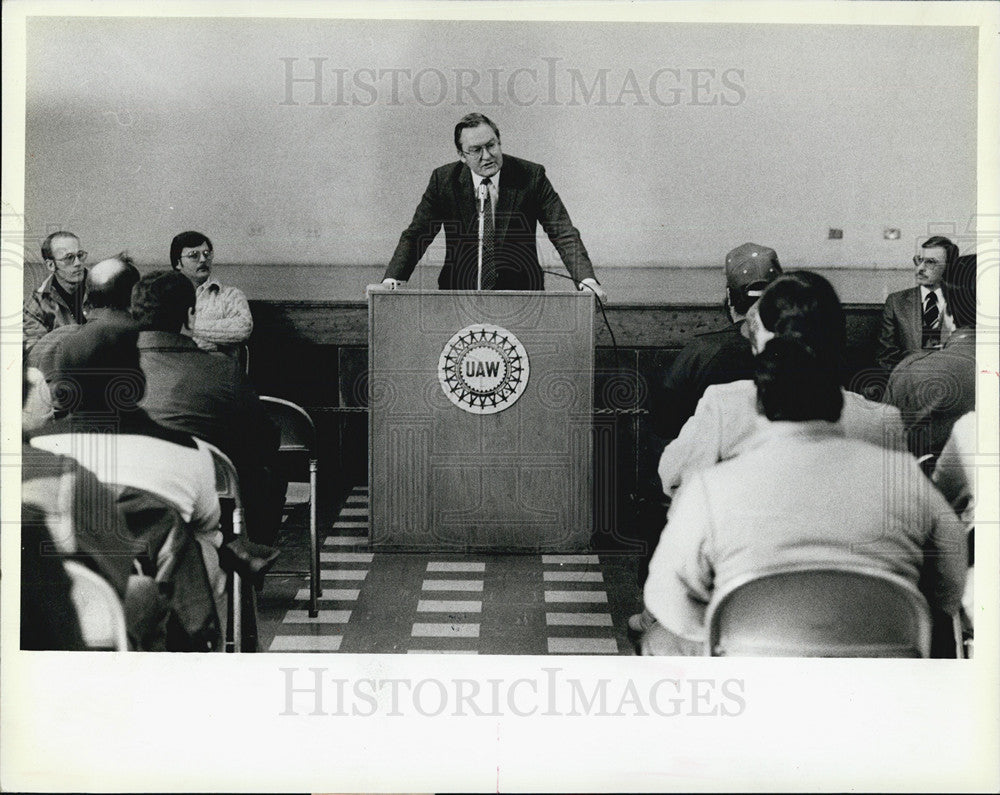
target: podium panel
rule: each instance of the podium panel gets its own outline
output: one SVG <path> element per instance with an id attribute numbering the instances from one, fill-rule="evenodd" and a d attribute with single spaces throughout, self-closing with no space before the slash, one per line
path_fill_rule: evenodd
<path id="1" fill-rule="evenodd" d="M 434 551 L 579 551 L 589 547 L 592 526 L 593 297 L 588 293 L 507 291 L 394 291 L 369 294 L 370 538 L 374 547 Z"/>

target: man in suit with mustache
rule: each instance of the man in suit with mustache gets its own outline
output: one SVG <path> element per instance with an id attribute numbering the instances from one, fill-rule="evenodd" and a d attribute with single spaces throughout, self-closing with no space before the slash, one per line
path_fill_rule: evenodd
<path id="1" fill-rule="evenodd" d="M 945 341 L 952 327 L 941 285 L 947 270 L 953 266 L 958 257 L 958 247 L 946 237 L 934 236 L 923 243 L 920 252 L 913 258 L 917 286 L 889 294 L 885 303 L 876 359 L 879 365 L 887 371 L 891 370 L 909 354 L 923 350 L 940 348 Z"/>

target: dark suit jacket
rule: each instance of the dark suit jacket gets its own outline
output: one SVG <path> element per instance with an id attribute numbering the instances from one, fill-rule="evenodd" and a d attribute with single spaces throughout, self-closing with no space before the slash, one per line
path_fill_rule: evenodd
<path id="1" fill-rule="evenodd" d="M 541 290 L 544 286 L 536 245 L 536 230 L 539 222 L 558 252 L 571 276 L 578 282 L 585 278 L 594 278 L 593 268 L 577 229 L 573 226 L 567 211 L 545 174 L 544 166 L 504 154 L 495 216 L 496 232 L 495 259 L 498 277 L 496 289 Z M 471 171 L 462 162 L 456 162 L 435 169 L 410 224 L 402 234 L 384 277 L 407 280 L 427 248 L 443 226 L 446 234 L 445 262 L 439 277 L 439 288 L 444 289 L 475 289 L 478 269 L 478 218 Z"/>
<path id="2" fill-rule="evenodd" d="M 146 393 L 140 405 L 154 421 L 164 426 L 191 434 L 218 447 L 231 458 L 238 470 L 247 466 L 267 464 L 275 455 L 278 444 L 278 433 L 255 392 L 246 381 L 241 368 L 235 358 L 202 351 L 191 338 L 178 334 L 154 331 L 141 331 L 138 340 L 141 367 L 146 377 Z"/>
<path id="3" fill-rule="evenodd" d="M 200 350 L 191 338 L 169 332 L 141 331 L 138 340 L 141 367 L 148 381 L 145 396 L 140 405 L 158 424 L 191 434 L 218 447 L 231 458 L 238 472 L 248 534 L 252 540 L 270 543 L 276 531 L 285 492 L 285 482 L 276 471 L 280 434 L 254 390 L 246 380 L 241 367 L 234 357 Z"/>
<path id="4" fill-rule="evenodd" d="M 919 286 L 889 294 L 885 302 L 876 358 L 879 365 L 888 370 L 894 368 L 905 356 L 923 349 L 922 329 L 922 311 Z"/>

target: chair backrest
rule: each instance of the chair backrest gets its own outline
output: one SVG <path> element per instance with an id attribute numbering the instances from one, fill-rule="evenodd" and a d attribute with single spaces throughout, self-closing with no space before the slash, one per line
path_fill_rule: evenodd
<path id="1" fill-rule="evenodd" d="M 241 497 L 239 480 L 235 466 L 230 458 L 218 448 L 207 442 L 201 441 L 208 448 L 212 456 L 215 470 L 216 484 L 216 489 L 220 502 L 231 500 L 233 505 L 230 529 L 223 521 L 224 532 L 229 528 L 234 535 L 241 535 L 244 531 L 244 513 L 243 502 Z"/>
<path id="2" fill-rule="evenodd" d="M 305 452 L 314 453 L 316 446 L 316 432 L 314 423 L 306 411 L 295 403 L 279 398 L 261 395 L 260 399 L 270 418 L 280 430 L 280 450 L 284 452 Z"/>
<path id="3" fill-rule="evenodd" d="M 242 509 L 242 503 L 239 486 L 239 481 L 236 469 L 231 459 L 216 446 L 202 440 L 202 442 L 212 455 L 215 472 L 216 484 L 216 490 L 220 499 L 232 499 L 238 508 Z"/>
<path id="4" fill-rule="evenodd" d="M 71 598 L 77 612 L 83 638 L 88 648 L 93 649 L 124 651 L 129 650 L 124 608 L 111 584 L 85 566 L 73 560 L 65 560 L 64 567 L 71 580 Z"/>
<path id="5" fill-rule="evenodd" d="M 931 620 L 927 603 L 917 588 L 903 578 L 867 567 L 785 566 L 752 572 L 715 594 L 707 612 L 707 654 L 714 656 L 865 657 L 928 657 L 930 652 Z"/>

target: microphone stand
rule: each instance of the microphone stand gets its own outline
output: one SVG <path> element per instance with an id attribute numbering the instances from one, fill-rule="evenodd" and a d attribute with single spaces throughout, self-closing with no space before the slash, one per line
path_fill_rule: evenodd
<path id="1" fill-rule="evenodd" d="M 479 208 L 478 233 L 478 260 L 477 283 L 477 290 L 482 291 L 483 250 L 485 191 L 489 189 L 481 183 L 478 190 Z"/>

